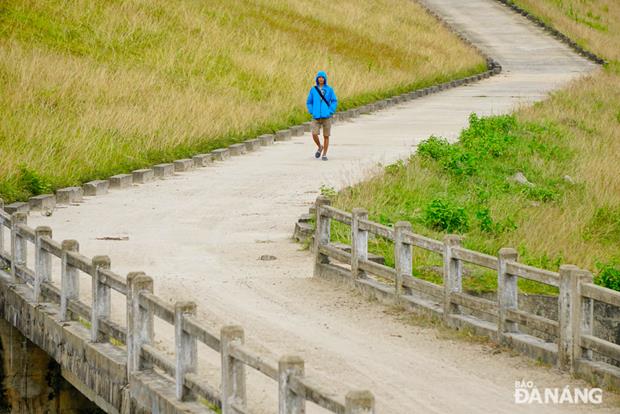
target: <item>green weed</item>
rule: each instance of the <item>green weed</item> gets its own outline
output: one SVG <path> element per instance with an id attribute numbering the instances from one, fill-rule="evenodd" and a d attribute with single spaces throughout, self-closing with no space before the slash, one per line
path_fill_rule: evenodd
<path id="1" fill-rule="evenodd" d="M 448 200 L 434 199 L 426 207 L 424 211 L 424 221 L 427 226 L 436 230 L 444 231 L 448 233 L 456 232 L 461 233 L 467 232 L 469 225 L 468 217 L 464 208 L 459 206 Z"/>
<path id="2" fill-rule="evenodd" d="M 595 278 L 595 283 L 607 288 L 616 290 L 620 292 L 620 262 L 616 260 L 617 261 L 613 261 L 605 263 L 598 262 L 596 266 L 598 270 L 598 273 Z"/>

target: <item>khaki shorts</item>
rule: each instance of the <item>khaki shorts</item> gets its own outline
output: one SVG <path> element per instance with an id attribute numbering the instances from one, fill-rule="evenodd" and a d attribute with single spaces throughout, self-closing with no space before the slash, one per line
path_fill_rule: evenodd
<path id="1" fill-rule="evenodd" d="M 322 118 L 320 119 L 313 119 L 312 122 L 312 134 L 315 135 L 319 135 L 322 127 L 323 130 L 323 135 L 326 136 L 330 136 L 331 128 L 331 119 L 329 118 Z"/>

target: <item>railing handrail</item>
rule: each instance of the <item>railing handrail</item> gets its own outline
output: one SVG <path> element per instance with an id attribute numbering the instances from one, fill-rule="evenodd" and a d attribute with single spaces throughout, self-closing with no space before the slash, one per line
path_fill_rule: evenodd
<path id="1" fill-rule="evenodd" d="M 19 213 L 9 215 L 0 208 L 0 241 L 5 227 L 11 231 L 11 251 L 5 251 L 0 244 L 0 258 L 10 264 L 12 269 L 11 277 L 17 282 L 22 280 L 35 289 L 35 300 L 46 298 L 58 303 L 65 303 L 65 318 L 77 317 L 92 323 L 92 340 L 108 340 L 114 338 L 127 344 L 128 354 L 137 352 L 140 367 L 142 363 L 156 365 L 171 377 L 176 378 L 178 399 L 183 399 L 187 392 L 192 392 L 222 407 L 224 414 L 245 411 L 245 396 L 225 402 L 221 392 L 200 381 L 193 367 L 188 366 L 185 351 L 174 361 L 152 345 L 152 319 L 155 315 L 176 328 L 175 342 L 178 350 L 179 333 L 190 340 L 190 348 L 192 343 L 201 342 L 208 347 L 224 355 L 224 344 L 220 338 L 196 318 L 195 314 L 177 314 L 175 308 L 152 292 L 152 280 L 144 275 L 151 282 L 151 291 L 142 290 L 130 298 L 130 283 L 111 270 L 107 256 L 98 256 L 92 259 L 80 253 L 76 242 L 69 243 L 74 249 L 64 250 L 65 242 L 60 243 L 51 238 L 51 229 L 44 227 L 33 229 L 26 224 L 26 215 Z M 336 413 L 344 413 L 345 405 L 330 393 L 317 386 L 305 386 L 313 381 L 302 375 L 289 375 L 283 390 L 288 393 L 283 399 L 288 402 L 301 399 L 314 402 Z M 127 299 L 137 301 L 138 310 L 146 319 L 132 321 L 133 328 L 137 329 L 136 322 L 150 324 L 151 328 L 146 328 L 147 338 L 134 338 L 139 334 L 128 332 L 128 328 L 111 321 L 109 306 L 109 290 L 115 290 Z M 226 358 L 232 359 L 233 363 L 250 367 L 281 383 L 284 374 L 270 358 L 254 351 L 241 343 L 229 342 L 225 354 Z M 77 269 L 93 279 L 93 304 L 89 305 L 79 299 L 79 289 L 72 285 L 65 289 L 68 278 L 77 276 Z M 51 279 L 51 256 L 62 260 L 61 288 L 55 286 Z M 27 266 L 27 241 L 35 245 L 35 270 Z M 351 214 L 331 211 L 332 216 L 351 222 Z M 358 401 L 347 394 L 347 400 L 355 408 Z M 92 309 L 103 310 L 101 314 L 95 314 Z M 245 374 L 236 380 L 245 382 Z M 229 375 L 222 367 L 222 376 Z M 178 370 L 182 370 L 182 375 L 178 377 Z"/>
<path id="2" fill-rule="evenodd" d="M 591 283 L 585 283 L 581 285 L 581 293 L 583 297 L 590 298 L 613 306 L 620 307 L 620 292 L 601 286 Z"/>

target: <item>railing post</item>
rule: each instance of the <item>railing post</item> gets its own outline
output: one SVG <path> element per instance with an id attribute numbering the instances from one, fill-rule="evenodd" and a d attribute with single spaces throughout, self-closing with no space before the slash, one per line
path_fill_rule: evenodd
<path id="1" fill-rule="evenodd" d="M 129 272 L 126 277 L 127 292 L 126 299 L 126 324 L 127 328 L 126 339 L 127 355 L 128 359 L 127 368 L 128 379 L 133 369 L 133 364 L 135 352 L 134 351 L 134 330 L 135 332 L 134 323 L 134 314 L 133 307 L 134 301 L 131 287 L 133 284 L 135 279 L 142 276 L 146 276 L 144 272 Z"/>
<path id="2" fill-rule="evenodd" d="M 110 269 L 111 263 L 109 256 L 95 256 L 92 260 L 92 298 L 91 321 L 91 341 L 98 342 L 106 337 L 99 332 L 99 323 L 101 319 L 109 319 L 111 308 L 111 288 L 105 284 L 105 277 L 101 274 L 101 270 L 106 269 Z"/>
<path id="3" fill-rule="evenodd" d="M 444 313 L 443 317 L 446 322 L 450 321 L 449 316 L 453 313 L 458 313 L 458 307 L 452 303 L 451 296 L 453 292 L 462 292 L 462 264 L 460 260 L 453 258 L 452 249 L 461 245 L 461 237 L 457 235 L 446 235 L 444 239 L 444 252 L 443 256 L 444 266 L 443 272 L 444 282 Z"/>
<path id="4" fill-rule="evenodd" d="M 352 248 L 351 249 L 351 269 L 353 278 L 366 278 L 366 272 L 359 269 L 359 260 L 368 260 L 368 231 L 359 229 L 359 219 L 368 220 L 368 213 L 365 209 L 359 208 L 354 208 L 352 212 L 351 241 Z"/>
<path id="5" fill-rule="evenodd" d="M 321 207 L 330 205 L 331 203 L 330 199 L 324 196 L 319 196 L 316 201 L 316 223 L 314 247 L 315 251 L 315 261 L 316 265 L 329 263 L 328 257 L 320 252 L 320 246 L 329 244 L 330 239 L 330 217 L 322 217 L 321 212 Z M 316 267 L 315 269 L 315 275 L 316 273 Z"/>
<path id="6" fill-rule="evenodd" d="M 221 330 L 220 340 L 221 348 L 221 365 L 222 373 L 221 390 L 222 396 L 221 400 L 222 404 L 222 414 L 233 414 L 237 412 L 233 407 L 233 404 L 239 405 L 243 407 L 246 405 L 246 382 L 245 367 L 243 363 L 230 356 L 230 346 L 234 344 L 244 344 L 244 332 L 242 327 L 238 326 L 224 326 Z"/>
<path id="7" fill-rule="evenodd" d="M 350 391 L 345 398 L 345 414 L 375 414 L 375 403 L 373 394 L 369 391 Z"/>
<path id="8" fill-rule="evenodd" d="M 288 355 L 290 356 L 283 356 L 279 361 L 279 414 L 305 414 L 305 398 L 296 394 L 291 388 L 291 379 L 293 376 L 304 377 L 304 362 L 302 358 L 298 356 Z"/>
<path id="9" fill-rule="evenodd" d="M 573 359 L 572 372 L 577 371 L 577 365 L 580 359 L 584 359 L 591 360 L 593 356 L 592 350 L 581 348 L 581 335 L 593 335 L 594 311 L 594 301 L 590 298 L 583 297 L 581 293 L 581 286 L 586 283 L 593 283 L 593 277 L 591 273 L 585 270 L 578 271 L 578 278 L 576 286 L 577 291 L 575 295 L 577 299 L 575 313 L 575 318 L 572 322 L 573 326 Z"/>
<path id="10" fill-rule="evenodd" d="M 576 323 L 580 318 L 578 304 L 581 302 L 577 296 L 579 293 L 579 268 L 573 265 L 561 265 L 559 272 L 559 294 L 558 298 L 559 316 L 558 360 L 559 369 L 570 371 L 574 365 L 574 361 L 575 355 L 574 351 L 576 344 L 574 342 L 579 333 L 574 330 L 579 330 L 580 324 Z"/>
<path id="11" fill-rule="evenodd" d="M 153 293 L 153 282 L 152 278 L 143 274 L 136 274 L 135 277 L 128 278 L 129 285 L 128 288 L 131 292 L 130 314 L 128 316 L 128 324 L 130 320 L 132 325 L 128 325 L 128 334 L 131 330 L 132 347 L 128 349 L 128 373 L 151 368 L 151 364 L 142 361 L 141 354 L 141 349 L 144 344 L 151 344 L 153 340 L 153 313 L 148 309 L 143 308 L 140 304 L 140 294 L 145 292 L 149 293 Z"/>
<path id="12" fill-rule="evenodd" d="M 22 212 L 16 212 L 11 215 L 11 274 L 13 283 L 20 283 L 20 279 L 17 277 L 16 268 L 18 266 L 25 266 L 27 263 L 27 241 L 18 234 L 18 226 L 27 223 L 27 214 Z"/>
<path id="13" fill-rule="evenodd" d="M 412 276 L 412 245 L 404 242 L 404 232 L 411 231 L 411 223 L 407 221 L 398 221 L 394 227 L 394 259 L 396 275 L 395 284 L 395 290 L 396 300 L 399 301 L 403 290 L 403 275 Z"/>
<path id="14" fill-rule="evenodd" d="M 183 324 L 185 316 L 196 315 L 196 304 L 193 302 L 177 302 L 175 305 L 175 342 L 176 368 L 175 372 L 176 376 L 176 396 L 178 400 L 184 400 L 189 394 L 189 389 L 184 386 L 184 378 L 186 373 L 195 372 L 197 368 L 197 340 L 189 334 L 183 329 Z"/>
<path id="15" fill-rule="evenodd" d="M 52 238 L 52 229 L 47 226 L 38 226 L 35 230 L 35 279 L 33 289 L 33 298 L 36 303 L 42 302 L 41 287 L 42 283 L 51 281 L 51 276 L 52 266 L 51 262 L 52 258 L 50 253 L 42 247 L 41 239 L 44 237 Z"/>
<path id="16" fill-rule="evenodd" d="M 61 298 L 59 318 L 62 322 L 68 320 L 68 302 L 72 299 L 78 298 L 79 293 L 79 278 L 78 269 L 72 266 L 68 262 L 68 252 L 79 252 L 79 243 L 75 240 L 63 240 L 61 245 L 62 249 L 61 268 Z"/>
<path id="17" fill-rule="evenodd" d="M 504 343 L 506 342 L 506 333 L 512 333 L 517 332 L 517 324 L 507 320 L 507 309 L 518 309 L 518 290 L 517 283 L 518 277 L 514 275 L 507 273 L 506 268 L 506 263 L 510 261 L 516 262 L 518 259 L 518 252 L 512 248 L 503 248 L 499 250 L 498 259 L 498 289 L 497 293 L 498 307 L 498 332 L 499 340 Z"/>

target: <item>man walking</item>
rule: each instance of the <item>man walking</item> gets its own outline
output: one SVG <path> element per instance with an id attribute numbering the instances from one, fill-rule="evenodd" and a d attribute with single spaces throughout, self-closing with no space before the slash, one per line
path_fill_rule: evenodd
<path id="1" fill-rule="evenodd" d="M 337 98 L 335 93 L 331 87 L 327 85 L 327 74 L 323 71 L 319 71 L 315 78 L 315 85 L 310 89 L 306 103 L 308 111 L 311 115 L 313 119 L 312 124 L 312 136 L 314 141 L 318 148 L 315 154 L 315 158 L 320 158 L 322 153 L 322 161 L 328 161 L 327 154 L 331 129 L 331 116 L 335 113 L 337 106 Z M 322 128 L 323 132 L 324 142 L 322 146 L 319 137 Z"/>

